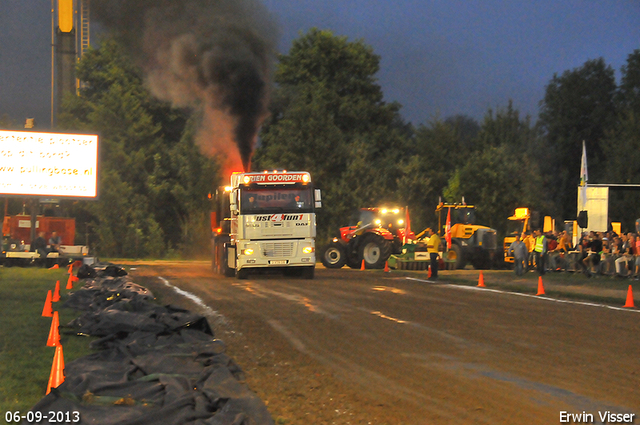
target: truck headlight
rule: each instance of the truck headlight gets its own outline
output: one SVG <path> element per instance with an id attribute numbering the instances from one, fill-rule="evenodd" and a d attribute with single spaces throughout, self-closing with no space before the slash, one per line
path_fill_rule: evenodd
<path id="1" fill-rule="evenodd" d="M 253 254 L 254 252 L 255 251 L 251 248 L 246 248 L 248 249 L 243 250 L 243 254 L 249 256 Z"/>
<path id="2" fill-rule="evenodd" d="M 310 253 L 314 252 L 314 247 L 309 246 L 305 246 L 307 247 L 304 247 L 302 251 L 303 251 L 304 254 L 312 254 Z"/>

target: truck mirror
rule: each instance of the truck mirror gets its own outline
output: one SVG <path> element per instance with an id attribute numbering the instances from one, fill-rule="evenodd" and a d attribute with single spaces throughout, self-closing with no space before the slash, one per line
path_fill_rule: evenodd
<path id="1" fill-rule="evenodd" d="M 322 206 L 321 190 L 319 189 L 315 189 L 315 208 L 321 208 Z"/>
<path id="2" fill-rule="evenodd" d="M 234 191 L 230 193 L 230 211 L 235 213 L 238 211 L 237 198 L 237 193 L 238 192 Z"/>

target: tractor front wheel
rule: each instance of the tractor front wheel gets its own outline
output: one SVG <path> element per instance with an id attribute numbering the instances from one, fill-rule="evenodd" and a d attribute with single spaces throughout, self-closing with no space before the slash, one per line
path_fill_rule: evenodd
<path id="1" fill-rule="evenodd" d="M 326 268 L 342 268 L 345 264 L 347 260 L 346 250 L 344 246 L 333 241 L 330 245 L 325 248 L 321 255 L 321 260 L 323 264 Z"/>
<path id="2" fill-rule="evenodd" d="M 446 257 L 446 261 L 454 263 L 454 269 L 463 269 L 466 264 L 462 250 L 460 246 L 456 244 L 452 244 L 450 249 L 444 254 Z"/>

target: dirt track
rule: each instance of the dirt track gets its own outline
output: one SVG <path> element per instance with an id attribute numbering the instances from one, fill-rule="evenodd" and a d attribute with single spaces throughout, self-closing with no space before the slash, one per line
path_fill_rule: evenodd
<path id="1" fill-rule="evenodd" d="M 133 271 L 134 279 L 159 294 L 163 303 L 178 303 L 209 315 L 218 335 L 228 344 L 228 352 L 246 372 L 249 385 L 266 402 L 276 422 L 283 424 L 550 424 L 559 423 L 560 411 L 593 413 L 597 424 L 598 412 L 640 413 L 640 371 L 639 358 L 640 313 L 626 309 L 610 309 L 581 302 L 576 297 L 605 297 L 614 305 L 624 299 L 627 281 L 602 280 L 586 284 L 580 277 L 544 277 L 548 294 L 564 294 L 565 303 L 535 296 L 538 278 L 532 274 L 516 281 L 509 272 L 485 272 L 486 289 L 475 288 L 479 273 L 470 270 L 442 273 L 439 283 L 426 282 L 425 272 L 392 272 L 318 269 L 313 281 L 278 276 L 253 276 L 243 281 L 212 275 L 207 262 L 142 264 Z M 158 279 L 197 296 L 210 308 L 198 306 Z M 501 292 L 504 287 L 522 294 Z"/>

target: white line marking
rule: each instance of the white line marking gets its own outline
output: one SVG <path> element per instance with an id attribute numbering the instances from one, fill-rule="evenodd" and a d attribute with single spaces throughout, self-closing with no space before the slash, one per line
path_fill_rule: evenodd
<path id="1" fill-rule="evenodd" d="M 435 283 L 440 285 L 446 287 L 470 290 L 486 291 L 510 295 L 514 295 L 555 302 L 580 305 L 613 309 L 611 310 L 626 311 L 640 313 L 640 310 L 631 308 L 609 306 L 609 305 L 600 304 L 584 302 L 556 299 L 536 295 L 513 292 L 499 290 L 472 286 L 456 285 L 416 278 L 407 277 L 404 279 L 430 283 Z"/>
<path id="2" fill-rule="evenodd" d="M 203 309 L 206 315 L 212 316 L 226 324 L 226 320 L 223 315 L 212 309 L 204 303 L 204 301 L 194 294 L 183 290 L 173 285 L 166 279 L 160 276 L 157 277 L 167 286 L 173 289 L 177 293 L 189 299 Z"/>

